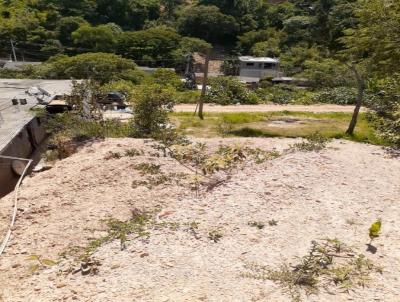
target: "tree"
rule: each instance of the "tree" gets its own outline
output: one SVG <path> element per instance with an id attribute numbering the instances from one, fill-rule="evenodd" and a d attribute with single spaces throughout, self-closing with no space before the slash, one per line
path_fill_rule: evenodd
<path id="1" fill-rule="evenodd" d="M 312 26 L 313 19 L 308 16 L 301 16 L 297 15 L 289 18 L 283 21 L 283 29 L 287 35 L 287 43 L 291 46 L 299 42 L 306 42 L 310 43 L 312 39 L 310 29 Z"/>
<path id="2" fill-rule="evenodd" d="M 345 36 L 339 40 L 346 47 L 345 55 L 350 55 L 357 59 L 362 59 L 370 65 L 371 71 L 378 75 L 384 76 L 400 70 L 398 62 L 400 61 L 400 2 L 395 0 L 359 0 L 357 8 L 355 12 L 358 24 L 356 28 L 345 30 Z"/>
<path id="3" fill-rule="evenodd" d="M 370 83 L 368 92 L 370 97 L 369 101 L 369 105 L 375 112 L 370 113 L 370 117 L 374 124 L 381 134 L 381 136 L 396 147 L 400 149 L 400 74 L 396 73 L 389 77 Z"/>
<path id="4" fill-rule="evenodd" d="M 71 78 L 78 79 L 93 79 L 98 81 L 103 84 L 113 80 L 122 79 L 125 73 L 135 69 L 136 65 L 133 61 L 126 59 L 114 54 L 102 53 L 87 53 L 71 57 L 63 55 L 57 56 L 50 59 L 41 67 L 41 73 L 43 77 L 55 79 L 67 79 Z"/>
<path id="5" fill-rule="evenodd" d="M 174 29 L 163 26 L 132 32 L 125 32 L 119 36 L 118 43 L 117 52 L 125 57 L 127 57 L 138 61 L 142 64 L 165 66 L 169 66 L 173 65 L 174 53 L 179 47 L 181 37 Z"/>
<path id="6" fill-rule="evenodd" d="M 61 15 L 66 16 L 79 16 L 83 17 L 88 20 L 94 17 L 97 4 L 97 0 L 39 0 L 37 6 L 39 7 L 43 7 L 47 9 L 51 7 L 55 7 L 59 11 Z"/>
<path id="7" fill-rule="evenodd" d="M 342 53 L 342 57 L 354 74 L 356 79 L 359 93 L 357 103 L 347 133 L 352 134 L 356 125 L 359 111 L 363 102 L 364 92 L 366 86 L 366 82 L 369 77 L 387 75 L 399 70 L 398 63 L 400 56 L 400 2 L 392 0 L 359 0 L 357 9 L 355 13 L 358 21 L 357 27 L 353 29 L 349 29 L 345 31 L 346 36 L 339 40 L 347 47 Z"/>
<path id="8" fill-rule="evenodd" d="M 174 70 L 162 68 L 158 68 L 152 75 L 149 79 L 152 82 L 159 85 L 164 86 L 168 86 L 172 87 L 176 89 L 180 89 L 183 88 L 183 84 L 180 78 L 175 72 Z"/>
<path id="9" fill-rule="evenodd" d="M 178 27 L 180 32 L 184 35 L 200 38 L 212 43 L 215 42 L 228 42 L 233 40 L 239 28 L 238 24 L 233 17 L 221 13 L 218 7 L 212 6 L 205 6 L 201 5 L 199 6 L 190 7 L 184 10 L 178 20 Z"/>
<path id="10" fill-rule="evenodd" d="M 168 127 L 168 114 L 173 108 L 173 97 L 174 89 L 170 87 L 166 87 L 156 84 L 150 85 L 139 85 L 133 94 L 132 103 L 135 114 L 133 120 L 134 132 L 136 137 L 151 137 Z"/>
<path id="11" fill-rule="evenodd" d="M 254 56 L 261 57 L 279 57 L 280 51 L 280 46 L 279 48 L 280 41 L 274 38 L 272 38 L 267 41 L 261 42 L 259 42 L 253 45 L 253 46 L 250 50 L 250 54 Z"/>
<path id="12" fill-rule="evenodd" d="M 74 44 L 80 47 L 85 48 L 85 50 L 97 52 L 112 52 L 115 47 L 118 38 L 118 34 L 115 30 L 115 28 L 107 24 L 108 25 L 100 25 L 95 27 L 88 25 L 83 25 L 77 30 L 72 33 L 72 37 Z"/>
<path id="13" fill-rule="evenodd" d="M 164 7 L 164 9 L 168 19 L 172 19 L 176 9 L 178 6 L 184 3 L 184 0 L 161 0 L 161 3 Z"/>
<path id="14" fill-rule="evenodd" d="M 313 88 L 331 88 L 341 86 L 354 86 L 355 82 L 354 77 L 354 72 L 352 71 L 340 61 L 336 59 L 327 58 L 327 59 L 312 60 L 308 60 L 304 62 L 304 71 L 300 74 L 309 80 Z"/>
<path id="15" fill-rule="evenodd" d="M 68 17 L 62 17 L 58 22 L 57 30 L 59 39 L 63 45 L 71 45 L 73 41 L 72 40 L 71 34 L 78 29 L 83 26 L 88 26 L 89 24 L 86 20 L 81 17 L 77 16 L 70 16 Z"/>
<path id="16" fill-rule="evenodd" d="M 96 22 L 106 23 L 113 22 L 128 30 L 137 29 L 141 29 L 147 20 L 157 20 L 160 16 L 160 2 L 157 0 L 115 0 L 111 1 L 107 0 L 96 0 L 97 6 L 96 13 L 97 13 Z"/>
<path id="17" fill-rule="evenodd" d="M 280 44 L 286 39 L 286 35 L 283 31 L 279 31 L 273 28 L 269 28 L 264 30 L 253 31 L 247 32 L 242 35 L 238 36 L 237 48 L 240 53 L 244 54 L 248 54 L 254 46 L 256 44 L 262 42 L 269 42 L 269 45 L 274 45 L 280 48 Z"/>

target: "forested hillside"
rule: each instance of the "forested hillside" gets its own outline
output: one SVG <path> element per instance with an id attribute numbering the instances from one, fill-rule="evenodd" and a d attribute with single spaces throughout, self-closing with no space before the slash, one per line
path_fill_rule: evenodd
<path id="1" fill-rule="evenodd" d="M 253 103 L 269 101 L 287 103 L 293 100 L 300 103 L 331 102 L 342 104 L 364 104 L 374 109 L 378 114 L 377 124 L 385 129 L 390 128 L 390 140 L 399 142 L 398 93 L 399 82 L 400 36 L 400 0 L 298 0 L 280 1 L 258 0 L 203 0 L 195 1 L 173 0 L 119 0 L 115 1 L 93 0 L 62 1 L 58 0 L 3 0 L 0 5 L 0 56 L 9 59 L 14 45 L 17 60 L 49 61 L 38 68 L 26 68 L 19 72 L 2 71 L 1 77 L 60 78 L 94 78 L 104 83 L 114 80 L 126 80 L 138 85 L 142 76 L 133 70 L 134 64 L 158 67 L 173 67 L 178 71 L 183 71 L 187 61 L 187 55 L 196 52 L 204 52 L 212 46 L 225 59 L 223 71 L 227 75 L 234 74 L 229 71 L 235 69 L 235 61 L 238 55 L 266 56 L 279 58 L 281 71 L 288 76 L 293 75 L 308 78 L 312 92 L 297 91 L 290 87 L 276 87 L 260 90 L 258 96 L 239 98 L 241 103 Z M 238 83 L 224 79 L 213 83 L 225 88 L 219 91 L 226 92 L 226 87 L 239 87 Z M 216 100 L 224 99 L 218 94 Z"/>
<path id="2" fill-rule="evenodd" d="M 121 0 L 115 1 L 93 0 L 61 1 L 57 0 L 16 0 L 3 2 L 0 6 L 1 18 L 0 27 L 1 51 L 4 57 L 11 53 L 11 38 L 17 49 L 17 55 L 39 60 L 44 60 L 51 56 L 62 53 L 70 55 L 85 52 L 113 52 L 135 60 L 154 64 L 173 65 L 173 61 L 180 59 L 185 42 L 181 37 L 195 37 L 225 48 L 229 54 L 251 54 L 261 56 L 272 56 L 285 58 L 286 67 L 290 70 L 298 68 L 307 59 L 314 59 L 339 50 L 344 46 L 337 39 L 343 37 L 343 29 L 354 28 L 358 22 L 354 16 L 357 5 L 356 0 L 299 0 L 283 1 L 249 0 L 222 1 L 216 0 L 185 1 L 181 0 Z"/>

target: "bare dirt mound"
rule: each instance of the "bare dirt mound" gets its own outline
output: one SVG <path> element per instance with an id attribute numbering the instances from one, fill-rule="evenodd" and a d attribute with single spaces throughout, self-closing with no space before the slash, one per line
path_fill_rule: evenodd
<path id="1" fill-rule="evenodd" d="M 332 292 L 321 288 L 318 294 L 302 297 L 307 301 L 397 301 L 400 294 L 400 227 L 397 221 L 400 214 L 398 204 L 400 193 L 400 160 L 388 157 L 380 147 L 341 141 L 331 142 L 327 148 L 319 152 L 293 152 L 265 162 L 249 162 L 233 173 L 231 179 L 207 192 L 203 190 L 198 194 L 193 189 L 190 171 L 171 158 L 157 157 L 150 143 L 132 139 L 111 139 L 86 146 L 76 154 L 56 164 L 52 169 L 25 179 L 21 191 L 18 218 L 9 247 L 0 259 L 0 301 L 255 301 L 291 301 L 294 297 L 274 281 L 245 277 L 250 264 L 264 265 L 276 269 L 287 263 L 298 263 L 297 257 L 307 255 L 311 241 L 327 238 L 336 238 L 352 248 L 353 252 L 365 254 L 382 272 L 371 272 L 365 287 L 355 286 L 348 293 L 336 286 Z M 202 141 L 211 146 L 236 143 L 255 148 L 284 150 L 296 141 L 288 139 L 208 139 Z M 369 241 L 368 228 L 378 217 L 383 220 L 382 233 L 373 243 L 377 249 L 374 254 L 365 250 Z M 7 227 L 12 209 L 12 197 L 8 196 L 0 201 L 0 230 L 2 235 Z M 127 238 L 120 236 L 108 237 L 110 225 L 115 232 L 132 231 Z M 79 255 L 88 249 L 92 251 L 90 259 L 79 259 Z M 146 213 L 150 216 L 137 219 L 138 213 Z M 134 223 L 120 224 L 135 217 Z M 81 274 L 87 268 L 88 274 Z"/>

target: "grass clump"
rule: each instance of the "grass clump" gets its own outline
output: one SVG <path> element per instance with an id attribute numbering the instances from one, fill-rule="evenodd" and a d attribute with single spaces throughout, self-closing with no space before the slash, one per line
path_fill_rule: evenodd
<path id="1" fill-rule="evenodd" d="M 109 151 L 105 156 L 104 158 L 105 160 L 118 159 L 122 158 L 122 154 L 118 152 Z"/>
<path id="2" fill-rule="evenodd" d="M 348 292 L 353 289 L 366 286 L 369 280 L 370 273 L 374 271 L 381 272 L 381 269 L 377 267 L 368 259 L 363 254 L 357 255 L 348 247 L 336 239 L 327 239 L 320 242 L 312 241 L 310 250 L 308 254 L 300 258 L 297 264 L 293 265 L 284 264 L 278 269 L 273 269 L 269 267 L 256 264 L 246 264 L 247 271 L 241 275 L 244 277 L 261 280 L 270 280 L 280 285 L 284 291 L 288 292 L 294 301 L 301 301 L 303 294 L 307 295 L 316 294 L 322 289 L 330 291 L 335 288 Z"/>
<path id="3" fill-rule="evenodd" d="M 130 149 L 125 150 L 125 156 L 130 157 L 134 157 L 144 155 L 144 151 L 143 150 L 139 150 L 134 148 L 130 148 Z"/>
<path id="4" fill-rule="evenodd" d="M 159 174 L 161 175 L 151 176 L 149 177 L 145 180 L 134 180 L 132 183 L 132 188 L 136 188 L 140 186 L 144 186 L 148 188 L 149 189 L 159 186 L 163 184 L 168 183 L 172 180 L 172 177 L 163 173 Z"/>
<path id="5" fill-rule="evenodd" d="M 91 241 L 85 251 L 85 256 L 89 255 L 95 251 L 98 248 L 104 244 L 112 241 L 116 239 L 120 240 L 121 250 L 125 249 L 125 244 L 129 235 L 136 234 L 136 238 L 147 236 L 150 234 L 145 230 L 152 217 L 150 213 L 140 211 L 135 209 L 132 213 L 131 219 L 127 221 L 123 221 L 114 218 L 110 218 L 105 221 L 107 228 L 107 235 Z"/>
<path id="6" fill-rule="evenodd" d="M 317 132 L 307 137 L 305 141 L 304 139 L 302 142 L 294 144 L 292 147 L 295 150 L 304 152 L 319 151 L 323 150 L 326 146 L 330 139 L 327 138 L 321 135 L 321 134 Z"/>
<path id="7" fill-rule="evenodd" d="M 81 259 L 86 259 L 92 255 L 96 250 L 104 244 L 117 240 L 120 241 L 121 250 L 125 250 L 127 241 L 150 236 L 150 231 L 153 230 L 168 229 L 174 231 L 181 229 L 188 232 L 195 232 L 198 228 L 199 224 L 196 222 L 181 223 L 177 222 L 159 222 L 156 218 L 156 212 L 147 211 L 141 211 L 137 209 L 133 209 L 130 220 L 124 221 L 114 218 L 110 218 L 104 221 L 107 229 L 107 235 L 98 238 L 89 242 L 88 246 L 84 249 L 84 253 L 81 257 Z"/>
<path id="8" fill-rule="evenodd" d="M 213 230 L 208 233 L 208 238 L 212 241 L 216 243 L 217 243 L 222 239 L 223 235 L 219 230 Z"/>
<path id="9" fill-rule="evenodd" d="M 268 223 L 269 226 L 277 226 L 278 222 L 277 220 L 271 219 L 273 220 L 269 220 Z"/>
<path id="10" fill-rule="evenodd" d="M 150 175 L 160 174 L 161 172 L 161 165 L 157 165 L 152 163 L 141 163 L 133 167 L 137 170 L 139 170 L 141 175 L 152 174 Z"/>
<path id="11" fill-rule="evenodd" d="M 255 227 L 259 229 L 263 229 L 265 226 L 266 225 L 262 222 L 256 221 L 250 221 L 249 223 L 248 221 L 248 225 L 252 227 Z"/>

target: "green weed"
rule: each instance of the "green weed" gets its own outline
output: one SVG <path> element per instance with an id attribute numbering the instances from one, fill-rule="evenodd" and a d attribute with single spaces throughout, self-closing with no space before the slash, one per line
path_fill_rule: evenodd
<path id="1" fill-rule="evenodd" d="M 312 241 L 310 250 L 308 254 L 299 259 L 298 263 L 294 265 L 283 264 L 280 268 L 276 269 L 261 265 L 250 263 L 245 265 L 246 272 L 242 274 L 243 277 L 261 280 L 270 280 L 280 285 L 284 291 L 288 292 L 294 301 L 301 301 L 302 293 L 307 295 L 316 294 L 322 289 L 329 290 L 332 286 L 342 290 L 349 291 L 357 287 L 363 287 L 367 285 L 370 273 L 374 271 L 381 272 L 381 269 L 376 266 L 362 254 L 357 255 L 348 247 L 336 239 L 327 239 L 320 242 Z"/>

